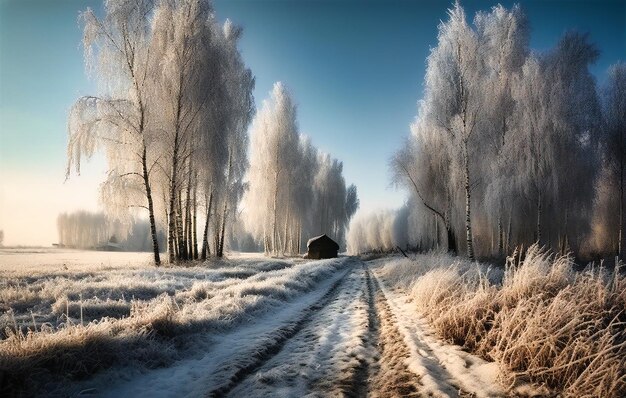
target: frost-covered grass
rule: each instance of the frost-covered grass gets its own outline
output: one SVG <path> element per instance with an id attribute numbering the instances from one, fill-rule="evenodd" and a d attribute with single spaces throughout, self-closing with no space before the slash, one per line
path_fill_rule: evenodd
<path id="1" fill-rule="evenodd" d="M 28 266 L 25 271 L 17 268 L 0 272 L 0 309 L 4 312 L 12 311 L 20 327 L 34 329 L 36 324 L 50 324 L 54 327 L 68 322 L 77 323 L 80 319 L 82 310 L 83 322 L 99 319 L 105 316 L 128 315 L 132 305 L 153 299 L 164 294 L 169 296 L 194 294 L 198 298 L 208 295 L 204 291 L 228 286 L 250 277 L 261 271 L 279 270 L 294 265 L 290 262 L 262 260 L 258 259 L 238 259 L 234 261 L 212 261 L 201 266 L 165 268 L 156 268 L 152 265 L 140 263 L 125 267 L 119 266 L 102 268 L 94 264 L 76 265 L 71 268 L 44 266 L 38 271 Z M 7 326 L 13 326 L 13 319 L 5 312 L 0 318 L 0 328 L 3 332 Z M 92 257 L 92 252 L 76 252 L 83 256 Z M 130 260 L 135 259 L 131 253 Z"/>
<path id="2" fill-rule="evenodd" d="M 619 273 L 591 267 L 582 272 L 574 271 L 572 260 L 566 256 L 554 256 L 534 246 L 526 251 L 524 260 L 510 260 L 504 272 L 491 269 L 484 265 L 444 255 L 419 255 L 410 260 L 402 259 L 388 261 L 377 271 L 388 285 L 404 290 L 411 297 L 415 309 L 427 319 L 441 337 L 450 342 L 461 345 L 487 359 L 497 361 L 503 370 L 501 378 L 513 387 L 517 382 L 528 381 L 549 391 L 567 396 L 621 397 L 626 395 L 626 277 Z"/>
<path id="3" fill-rule="evenodd" d="M 65 380 L 84 378 L 109 367 L 133 364 L 149 368 L 162 366 L 193 352 L 193 336 L 199 333 L 218 333 L 277 309 L 313 288 L 317 283 L 335 272 L 346 263 L 340 259 L 309 263 L 261 259 L 257 258 L 214 262 L 187 268 L 157 268 L 144 265 L 103 270 L 86 267 L 69 271 L 60 268 L 41 272 L 12 270 L 0 280 L 0 304 L 3 310 L 0 320 L 3 332 L 0 348 L 1 391 L 8 394 L 17 391 L 36 392 L 48 383 L 57 386 Z"/>

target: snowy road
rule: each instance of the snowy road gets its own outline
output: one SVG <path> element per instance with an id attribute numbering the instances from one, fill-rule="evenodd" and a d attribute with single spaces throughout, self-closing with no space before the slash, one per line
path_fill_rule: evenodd
<path id="1" fill-rule="evenodd" d="M 360 397 L 434 396 L 447 397 L 461 396 L 492 397 L 505 395 L 494 379 L 493 365 L 435 339 L 429 331 L 427 325 L 417 319 L 404 295 L 388 290 L 376 276 L 369 264 L 353 258 L 344 258 L 345 266 L 311 290 L 276 311 L 269 312 L 221 335 L 208 336 L 198 344 L 198 353 L 195 357 L 181 360 L 168 367 L 137 374 L 130 370 L 99 377 L 98 388 L 82 390 L 108 396 L 136 396 L 167 397 L 173 396 L 244 397 L 319 397 L 337 396 Z"/>

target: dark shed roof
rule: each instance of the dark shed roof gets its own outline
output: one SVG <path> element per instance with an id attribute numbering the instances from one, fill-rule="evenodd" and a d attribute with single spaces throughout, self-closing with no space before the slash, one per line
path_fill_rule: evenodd
<path id="1" fill-rule="evenodd" d="M 326 246 L 327 247 L 331 247 L 335 250 L 339 250 L 339 245 L 333 240 L 325 234 L 309 239 L 307 243 L 307 248 L 311 249 L 312 248 L 317 248 Z"/>

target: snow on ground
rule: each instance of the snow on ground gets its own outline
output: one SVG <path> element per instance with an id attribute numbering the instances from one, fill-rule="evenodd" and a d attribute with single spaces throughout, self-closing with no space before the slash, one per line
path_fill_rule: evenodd
<path id="1" fill-rule="evenodd" d="M 105 270 L 114 268 L 148 266 L 152 264 L 153 258 L 151 253 L 141 252 L 115 252 L 89 251 L 69 249 L 37 247 L 32 248 L 26 247 L 18 247 L 14 248 L 0 248 L 0 273 L 4 276 L 38 272 L 71 271 L 92 271 Z"/>
<path id="2" fill-rule="evenodd" d="M 205 291 L 217 288 L 224 289 L 258 273 L 292 267 L 295 263 L 287 261 L 271 261 L 259 255 L 242 257 L 235 260 L 214 260 L 201 266 L 185 267 L 157 267 L 144 260 L 147 253 L 122 253 L 55 250 L 38 250 L 24 267 L 18 265 L 18 259 L 30 254 L 0 254 L 0 264 L 5 264 L 4 268 L 0 268 L 0 310 L 5 311 L 12 309 L 17 322 L 25 327 L 33 327 L 33 318 L 38 324 L 49 323 L 55 326 L 66 321 L 66 317 L 79 322 L 81 314 L 86 322 L 107 316 L 117 318 L 130 315 L 132 305 L 151 300 L 163 295 L 185 297 L 191 295 L 202 295 Z M 14 322 L 5 315 L 0 316 L 0 330 Z M 110 264 L 105 266 L 93 262 L 100 255 L 100 264 Z"/>
<path id="3" fill-rule="evenodd" d="M 505 391 L 497 381 L 499 369 L 495 362 L 488 362 L 476 356 L 463 351 L 461 347 L 447 344 L 436 338 L 426 321 L 417 315 L 411 301 L 402 289 L 391 290 L 383 281 L 380 285 L 404 338 L 405 343 L 410 350 L 410 357 L 407 361 L 411 370 L 421 377 L 424 393 L 438 397 L 447 397 L 465 393 L 477 397 L 500 397 L 505 396 Z"/>
<path id="4" fill-rule="evenodd" d="M 135 372 L 126 374 L 121 383 L 113 372 L 82 384 L 73 391 L 92 391 L 106 397 L 135 396 L 172 397 L 176 396 L 283 397 L 374 396 L 380 397 L 421 396 L 419 377 L 411 372 L 404 359 L 409 354 L 383 293 L 364 263 L 356 259 L 342 259 L 347 265 L 321 283 L 312 291 L 287 304 L 277 312 L 271 312 L 226 333 L 208 336 L 196 346 L 203 352 L 196 357 L 180 361 L 170 367 L 139 374 Z"/>
<path id="5" fill-rule="evenodd" d="M 506 395 L 496 380 L 497 367 L 463 351 L 458 347 L 445 344 L 436 339 L 425 322 L 419 318 L 401 293 L 391 291 L 371 273 L 367 264 L 355 259 L 345 259 L 350 265 L 322 282 L 312 291 L 291 302 L 278 311 L 250 321 L 229 332 L 208 337 L 197 346 L 204 351 L 196 357 L 178 362 L 173 366 L 144 373 L 126 375 L 125 381 L 105 390 L 96 385 L 110 385 L 113 380 L 102 377 L 80 386 L 81 389 L 93 389 L 104 396 L 205 396 L 254 397 L 277 396 L 285 397 L 370 396 L 380 397 L 419 396 L 453 397 L 458 396 L 494 397 Z"/>
<path id="6" fill-rule="evenodd" d="M 331 292 L 319 306 L 311 311 L 303 321 L 297 333 L 282 346 L 279 352 L 246 377 L 231 390 L 229 396 L 236 397 L 247 396 L 251 397 L 276 396 L 302 397 L 308 394 L 331 396 L 340 395 L 345 389 L 350 390 L 354 388 L 352 381 L 356 376 L 356 371 L 371 353 L 366 352 L 363 342 L 368 330 L 368 309 L 364 293 L 363 269 L 354 269 L 336 290 Z"/>
<path id="7" fill-rule="evenodd" d="M 282 341 L 284 334 L 289 334 L 291 329 L 296 327 L 314 304 L 323 298 L 326 293 L 335 286 L 350 269 L 344 269 L 320 283 L 316 289 L 297 298 L 274 311 L 269 311 L 261 317 L 249 320 L 233 331 L 214 335 L 202 336 L 196 344 L 199 352 L 195 357 L 179 361 L 170 367 L 158 369 L 141 374 L 125 369 L 121 381 L 114 378 L 120 375 L 120 370 L 101 376 L 92 381 L 83 383 L 78 390 L 96 391 L 100 395 L 106 397 L 135 396 L 167 397 L 202 396 L 214 389 L 227 387 L 240 370 L 254 364 L 258 355 Z"/>
<path id="8" fill-rule="evenodd" d="M 258 257 L 251 259 L 212 261 L 201 266 L 164 268 L 142 267 L 104 271 L 60 271 L 23 274 L 18 277 L 2 277 L 3 288 L 0 292 L 0 302 L 6 308 L 0 320 L 9 331 L 0 342 L 0 372 L 6 369 L 4 381 L 14 388 L 23 388 L 28 382 L 41 383 L 62 395 L 70 374 L 88 375 L 114 367 L 132 366 L 137 368 L 169 365 L 182 358 L 198 355 L 196 344 L 277 311 L 304 294 L 315 290 L 350 264 L 347 258 L 312 262 L 269 259 Z M 51 377 L 31 380 L 32 366 Z M 107 353 L 106 361 L 91 357 L 95 354 Z M 33 329 L 37 327 L 37 333 L 25 332 Z M 42 325 L 44 318 L 51 321 Z"/>
<path id="9" fill-rule="evenodd" d="M 101 269 L 76 258 L 72 270 L 50 264 L 38 269 L 0 271 L 0 305 L 13 309 L 0 318 L 9 328 L 14 317 L 22 327 L 31 327 L 29 318 L 46 319 L 55 327 L 17 339 L 9 335 L 0 340 L 0 365 L 18 364 L 27 370 L 31 359 L 35 367 L 70 347 L 78 360 L 86 353 L 73 336 L 88 336 L 91 344 L 106 344 L 107 350 L 130 346 L 115 342 L 131 338 L 132 352 L 117 352 L 111 362 L 79 380 L 54 378 L 55 370 L 45 370 L 52 376 L 41 388 L 60 396 L 72 395 L 177 397 L 210 396 L 250 397 L 357 396 L 389 397 L 406 396 L 504 396 L 503 390 L 494 379 L 498 371 L 495 366 L 435 338 L 425 321 L 418 317 L 407 296 L 378 275 L 380 268 L 394 259 L 385 258 L 369 262 L 350 257 L 307 262 L 297 259 L 270 259 L 246 254 L 191 267 L 157 268 L 140 264 Z M 165 358 L 146 356 L 144 364 L 137 350 L 149 352 L 160 349 Z M 86 326 L 79 325 L 80 313 Z"/>

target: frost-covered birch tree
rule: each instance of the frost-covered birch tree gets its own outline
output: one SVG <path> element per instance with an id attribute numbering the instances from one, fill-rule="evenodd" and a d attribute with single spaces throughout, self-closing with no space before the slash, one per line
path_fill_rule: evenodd
<path id="1" fill-rule="evenodd" d="M 97 149 L 102 149 L 107 158 L 109 169 L 107 180 L 103 185 L 101 197 L 108 210 L 121 217 L 127 216 L 129 207 L 141 207 L 147 209 L 150 225 L 155 265 L 160 265 L 160 260 L 152 185 L 153 172 L 158 160 L 154 145 L 156 141 L 150 122 L 149 92 L 153 83 L 149 69 L 152 58 L 150 50 L 151 33 L 149 17 L 155 8 L 152 0 L 110 0 L 105 3 L 105 16 L 99 19 L 90 8 L 80 15 L 84 25 L 83 41 L 88 66 L 97 76 L 99 89 L 97 95 L 81 97 L 70 110 L 68 125 L 69 135 L 67 151 L 68 162 L 67 173 L 68 178 L 73 167 L 79 174 L 82 157 L 90 158 Z"/>
<path id="2" fill-rule="evenodd" d="M 309 139 L 298 132 L 296 109 L 292 96 L 282 83 L 275 83 L 269 99 L 263 102 L 263 106 L 252 123 L 250 166 L 247 178 L 249 189 L 244 196 L 244 210 L 247 229 L 258 239 L 262 240 L 266 254 L 278 255 L 299 253 L 306 239 L 312 235 L 325 233 L 343 245 L 346 226 L 359 205 L 355 187 L 346 188 L 342 163 L 326 154 L 321 154 L 311 143 Z"/>
<path id="3" fill-rule="evenodd" d="M 450 177 L 449 158 L 445 141 L 441 135 L 433 134 L 435 128 L 427 125 L 427 120 L 421 116 L 411 126 L 412 134 L 406 140 L 402 148 L 393 155 L 390 162 L 393 183 L 406 189 L 420 208 L 426 209 L 428 215 L 421 211 L 414 210 L 425 219 L 423 225 L 428 225 L 428 216 L 433 214 L 435 226 L 434 230 L 426 230 L 424 234 L 432 234 L 438 247 L 440 239 L 439 225 L 445 230 L 446 247 L 449 252 L 457 253 L 456 234 L 451 220 L 452 200 L 453 196 L 448 182 Z"/>
<path id="4" fill-rule="evenodd" d="M 244 177 L 248 167 L 248 159 L 247 155 L 248 141 L 247 129 L 255 111 L 252 93 L 254 86 L 254 78 L 250 70 L 246 68 L 237 48 L 237 44 L 242 32 L 241 28 L 235 26 L 231 21 L 227 20 L 223 26 L 223 42 L 222 49 L 224 56 L 223 67 L 223 73 L 225 85 L 225 100 L 222 106 L 225 108 L 222 115 L 226 115 L 224 128 L 227 133 L 226 144 L 227 160 L 225 172 L 224 187 L 221 193 L 223 208 L 219 224 L 219 229 L 216 233 L 216 254 L 219 258 L 223 256 L 227 220 L 229 214 L 236 211 L 245 189 Z"/>
<path id="5" fill-rule="evenodd" d="M 314 209 L 315 213 L 314 218 L 319 221 L 316 234 L 321 234 L 325 233 L 339 241 L 343 240 L 342 232 L 343 228 L 341 224 L 345 218 L 345 204 L 346 190 L 345 181 L 343 177 L 343 164 L 338 160 L 333 158 L 328 154 L 322 153 L 318 155 L 318 169 L 314 179 L 315 199 L 317 205 Z"/>
<path id="6" fill-rule="evenodd" d="M 279 82 L 274 84 L 269 99 L 264 100 L 262 108 L 257 115 L 252 124 L 252 149 L 249 179 L 250 183 L 250 190 L 246 204 L 251 229 L 258 235 L 262 236 L 266 253 L 278 254 L 280 250 L 279 223 L 279 214 L 282 207 L 279 201 L 283 199 L 286 203 L 290 194 L 294 165 L 297 158 L 299 141 L 296 114 L 296 107 L 289 92 L 283 83 Z"/>
<path id="7" fill-rule="evenodd" d="M 597 168 L 595 144 L 598 140 L 600 116 L 594 81 L 587 67 L 598 57 L 597 51 L 584 35 L 569 32 L 561 40 L 555 49 L 539 57 L 530 55 L 523 68 L 521 76 L 514 85 L 513 94 L 516 104 L 517 130 L 513 135 L 507 155 L 516 168 L 515 181 L 519 190 L 535 206 L 528 206 L 529 211 L 534 211 L 536 219 L 532 240 L 548 244 L 556 237 L 563 248 L 568 245 L 568 229 L 576 223 L 586 223 L 592 200 L 590 195 Z M 577 184 L 571 184 L 571 178 L 576 178 Z M 545 242 L 544 230 L 549 234 Z"/>
<path id="8" fill-rule="evenodd" d="M 210 252 L 209 237 L 211 231 L 215 256 L 222 256 L 229 210 L 236 211 L 243 189 L 242 177 L 247 166 L 247 128 L 254 111 L 252 94 L 254 79 L 251 72 L 245 65 L 236 46 L 243 31 L 229 20 L 222 24 L 217 23 L 210 1 L 198 0 L 162 1 L 156 10 L 153 24 L 154 40 L 153 51 L 159 55 L 155 68 L 159 82 L 154 93 L 158 102 L 162 160 L 162 185 L 167 192 L 164 197 L 168 230 L 169 261 L 206 258 Z M 198 246 L 198 207 L 204 207 L 204 222 L 200 232 L 201 250 Z"/>
<path id="9" fill-rule="evenodd" d="M 160 72 L 158 78 L 160 83 L 155 92 L 158 103 L 163 150 L 168 180 L 168 237 L 169 261 L 173 264 L 177 256 L 183 260 L 189 259 L 188 235 L 185 231 L 183 223 L 187 221 L 186 211 L 189 207 L 195 145 L 201 130 L 202 115 L 206 110 L 219 80 L 217 71 L 218 61 L 214 55 L 213 44 L 212 9 L 207 1 L 194 0 L 162 1 L 154 15 L 154 41 L 153 50 L 157 55 L 158 63 L 155 70 Z M 183 214 L 183 196 L 185 192 L 185 212 Z"/>
<path id="10" fill-rule="evenodd" d="M 467 256 L 474 260 L 474 241 L 472 229 L 472 191 L 477 180 L 472 173 L 477 157 L 477 151 L 482 144 L 483 132 L 478 129 L 483 106 L 483 76 L 484 66 L 477 34 L 468 23 L 463 9 L 457 1 L 449 13 L 449 19 L 439 25 L 438 44 L 431 52 L 428 58 L 425 82 L 425 116 L 437 131 L 446 137 L 452 168 L 449 183 L 462 190 L 465 204 L 464 218 Z"/>
<path id="11" fill-rule="evenodd" d="M 254 78 L 243 62 L 237 46 L 242 30 L 228 20 L 223 24 L 217 23 L 210 0 L 188 0 L 132 1 L 112 0 L 105 3 L 106 17 L 100 21 L 90 9 L 82 15 L 85 21 L 85 43 L 88 59 L 97 61 L 97 71 L 101 88 L 99 96 L 82 97 L 72 109 L 69 120 L 68 171 L 73 167 L 79 170 L 81 157 L 92 155 L 96 149 L 102 149 L 107 156 L 110 170 L 107 182 L 103 185 L 102 196 L 107 207 L 121 214 L 131 205 L 148 208 L 156 262 L 160 262 L 156 232 L 156 223 L 167 226 L 169 262 L 206 258 L 208 251 L 209 220 L 214 222 L 215 255 L 223 254 L 228 209 L 236 210 L 243 191 L 243 177 L 247 164 L 247 127 L 254 111 L 252 93 Z M 198 247 L 198 223 L 203 217 L 202 252 Z"/>
<path id="12" fill-rule="evenodd" d="M 529 28 L 527 20 L 519 5 L 515 5 L 509 10 L 498 4 L 489 12 L 479 12 L 474 20 L 485 65 L 485 79 L 483 89 L 485 93 L 484 116 L 480 128 L 485 131 L 486 137 L 483 154 L 485 161 L 481 172 L 485 175 L 484 194 L 485 216 L 493 223 L 497 224 L 497 255 L 502 257 L 509 241 L 503 224 L 512 222 L 512 208 L 517 199 L 516 194 L 512 189 L 512 166 L 507 152 L 510 135 L 515 131 L 514 102 L 511 89 L 513 82 L 519 75 L 529 52 Z"/>
<path id="13" fill-rule="evenodd" d="M 315 170 L 317 170 L 317 150 L 313 145 L 309 137 L 301 134 L 300 136 L 297 160 L 294 170 L 292 203 L 290 205 L 290 222 L 285 224 L 285 240 L 288 244 L 285 252 L 295 254 L 299 253 L 304 249 L 303 245 L 304 241 L 311 230 L 313 223 L 311 210 L 314 202 L 314 186 Z"/>
<path id="14" fill-rule="evenodd" d="M 412 207 L 409 231 L 419 234 L 410 239 L 420 247 L 439 244 L 440 230 L 447 229 L 449 250 L 456 233 L 464 229 L 468 257 L 473 258 L 475 254 L 504 256 L 517 244 L 529 244 L 536 241 L 564 251 L 580 249 L 590 227 L 594 183 L 599 195 L 605 191 L 611 173 L 603 171 L 598 181 L 599 160 L 598 151 L 601 114 L 594 79 L 588 68 L 597 58 L 598 52 L 587 36 L 574 32 L 567 32 L 553 49 L 541 53 L 529 51 L 529 28 L 526 18 L 518 6 L 507 9 L 501 6 L 477 14 L 472 25 L 468 24 L 462 7 L 457 2 L 449 13 L 449 19 L 439 25 L 438 43 L 428 58 L 423 100 L 419 104 L 418 117 L 411 127 L 413 133 L 391 160 L 392 181 L 410 191 Z M 599 222 L 594 222 L 594 234 L 601 229 Z M 481 206 L 471 205 L 477 201 Z"/>
<path id="15" fill-rule="evenodd" d="M 609 250 L 616 253 L 620 258 L 624 259 L 624 169 L 626 165 L 626 63 L 620 62 L 611 67 L 608 72 L 608 77 L 601 92 L 603 115 L 603 130 L 602 139 L 603 165 L 601 175 L 598 180 L 594 213 L 595 234 L 597 239 L 596 248 L 602 250 Z"/>
<path id="16" fill-rule="evenodd" d="M 579 249 L 589 227 L 593 201 L 593 188 L 601 163 L 598 154 L 598 146 L 600 139 L 602 115 L 596 87 L 596 81 L 590 70 L 590 66 L 595 63 L 599 56 L 599 50 L 591 41 L 588 35 L 573 31 L 564 34 L 555 49 L 548 54 L 547 59 L 548 78 L 552 83 L 550 93 L 551 102 L 555 107 L 553 121 L 559 137 L 553 144 L 556 148 L 556 160 L 553 167 L 558 175 L 558 181 L 551 210 L 551 219 L 547 227 L 551 238 L 548 244 L 558 247 L 562 253 Z"/>

